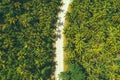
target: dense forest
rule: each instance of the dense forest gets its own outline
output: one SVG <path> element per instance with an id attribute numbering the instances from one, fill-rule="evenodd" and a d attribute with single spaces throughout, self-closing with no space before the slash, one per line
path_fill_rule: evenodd
<path id="1" fill-rule="evenodd" d="M 54 29 L 55 31 L 55 25 L 57 18 L 57 14 L 60 9 L 59 8 L 59 7 L 61 4 L 60 0 L 3 0 L 1 1 L 0 2 L 0 80 L 54 80 L 50 78 L 53 74 L 55 69 L 54 55 L 55 57 L 54 50 L 55 50 L 53 46 L 55 34 Z"/>
<path id="2" fill-rule="evenodd" d="M 61 75 L 60 76 L 62 80 L 120 80 L 120 0 L 73 0 L 69 10 L 71 10 L 65 15 L 67 16 L 66 18 L 67 22 L 66 25 L 64 29 L 65 39 L 65 52 L 67 57 L 65 59 L 66 64 L 68 67 L 66 71 L 61 73 Z"/>

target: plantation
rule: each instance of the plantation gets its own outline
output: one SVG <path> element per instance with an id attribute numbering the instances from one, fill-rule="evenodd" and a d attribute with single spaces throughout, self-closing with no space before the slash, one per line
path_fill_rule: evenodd
<path id="1" fill-rule="evenodd" d="M 53 75 L 55 67 L 55 63 L 53 59 L 54 59 L 55 54 L 54 53 L 54 49 L 53 45 L 54 41 L 55 33 L 54 34 L 56 20 L 57 18 L 57 14 L 59 10 L 59 7 L 61 4 L 60 0 L 4 0 L 0 1 L 0 80 L 51 80 L 51 76 Z"/>
<path id="2" fill-rule="evenodd" d="M 65 39 L 65 47 L 66 57 L 65 61 L 67 65 L 68 66 L 67 71 L 63 72 L 62 73 L 60 76 L 62 80 L 120 80 L 120 4 L 120 0 L 73 0 L 73 1 L 70 7 L 70 11 L 68 12 L 66 16 L 67 16 L 66 21 L 67 19 L 67 27 L 66 25 L 64 29 Z"/>

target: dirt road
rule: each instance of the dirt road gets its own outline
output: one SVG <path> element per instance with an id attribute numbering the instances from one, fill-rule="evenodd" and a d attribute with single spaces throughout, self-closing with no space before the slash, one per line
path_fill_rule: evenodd
<path id="1" fill-rule="evenodd" d="M 59 76 L 57 76 L 61 73 L 59 72 L 63 72 L 64 68 L 64 60 L 63 62 L 64 58 L 64 54 L 63 51 L 64 53 L 63 45 L 64 47 L 63 42 L 64 38 L 62 33 L 63 33 L 64 24 L 65 20 L 65 17 L 68 7 L 72 0 L 61 0 L 63 1 L 63 5 L 61 6 L 61 10 L 58 15 L 59 20 L 58 18 L 57 23 L 56 36 L 56 54 L 55 52 L 56 56 L 56 60 L 55 58 L 56 62 L 57 65 L 56 66 L 55 76 L 55 80 L 59 80 Z"/>

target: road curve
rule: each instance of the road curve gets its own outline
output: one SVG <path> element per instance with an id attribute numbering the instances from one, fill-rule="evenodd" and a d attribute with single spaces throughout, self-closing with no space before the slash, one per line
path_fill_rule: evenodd
<path id="1" fill-rule="evenodd" d="M 64 52 L 63 45 L 64 47 L 63 42 L 64 38 L 62 33 L 63 33 L 64 24 L 65 20 L 65 17 L 68 7 L 72 0 L 62 0 L 63 4 L 61 7 L 61 11 L 59 12 L 58 17 L 60 19 L 57 20 L 56 33 L 56 45 L 55 43 L 56 49 L 56 53 L 55 51 L 56 57 L 55 59 L 56 63 L 55 78 L 55 80 L 59 80 L 59 76 L 60 72 L 63 72 L 64 68 Z"/>

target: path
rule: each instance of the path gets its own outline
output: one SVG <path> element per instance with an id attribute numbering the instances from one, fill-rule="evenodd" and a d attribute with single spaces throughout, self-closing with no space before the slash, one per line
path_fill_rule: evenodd
<path id="1" fill-rule="evenodd" d="M 58 73 L 59 75 L 61 71 L 62 73 L 64 69 L 64 55 L 63 42 L 63 36 L 62 32 L 63 34 L 63 29 L 65 20 L 65 16 L 69 5 L 71 1 L 72 0 L 62 0 L 63 4 L 61 7 L 61 11 L 59 12 L 58 17 L 59 18 L 57 22 L 56 35 L 56 54 L 55 52 L 56 56 L 56 60 L 55 58 L 56 62 L 56 67 L 55 76 L 55 80 L 59 80 L 59 78 Z"/>

